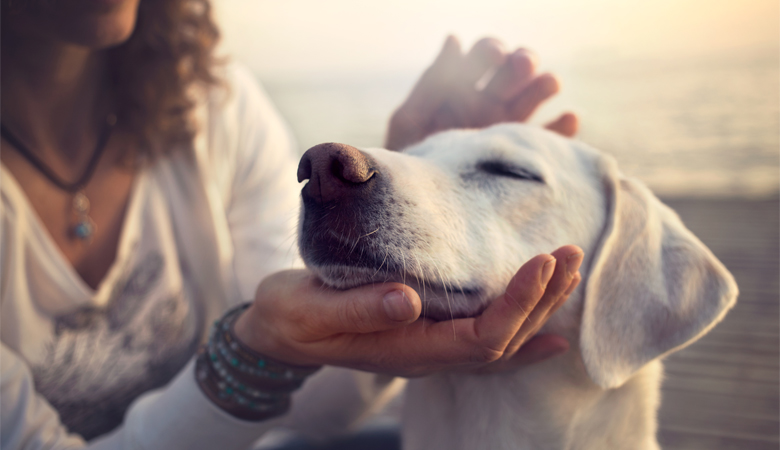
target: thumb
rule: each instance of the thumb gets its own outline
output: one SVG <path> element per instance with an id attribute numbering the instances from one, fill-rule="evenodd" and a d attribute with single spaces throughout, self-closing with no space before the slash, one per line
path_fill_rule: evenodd
<path id="1" fill-rule="evenodd" d="M 421 312 L 421 301 L 416 292 L 408 286 L 398 283 L 384 283 L 362 286 L 343 291 L 329 289 L 309 298 L 316 299 L 317 304 L 313 305 L 312 312 L 319 315 L 324 334 L 351 333 L 368 333 L 393 329 L 414 322 L 419 316 Z M 327 298 L 322 299 L 322 293 Z"/>

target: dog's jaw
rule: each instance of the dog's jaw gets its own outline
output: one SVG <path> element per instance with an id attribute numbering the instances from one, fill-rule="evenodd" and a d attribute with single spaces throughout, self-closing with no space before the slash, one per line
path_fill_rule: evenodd
<path id="1" fill-rule="evenodd" d="M 327 285 L 336 289 L 348 289 L 364 285 L 393 282 L 408 285 L 418 292 L 423 303 L 422 316 L 437 321 L 476 316 L 484 310 L 490 297 L 486 294 L 487 290 L 483 287 L 476 285 L 459 286 L 447 285 L 436 279 L 422 278 L 417 275 L 403 272 L 391 272 L 378 269 L 340 265 L 309 265 L 310 269 Z"/>

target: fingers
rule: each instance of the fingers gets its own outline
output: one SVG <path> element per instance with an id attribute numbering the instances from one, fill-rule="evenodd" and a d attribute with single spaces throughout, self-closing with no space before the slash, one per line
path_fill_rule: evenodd
<path id="1" fill-rule="evenodd" d="M 506 54 L 500 41 L 490 38 L 484 38 L 477 42 L 465 56 L 462 54 L 460 44 L 454 36 L 449 36 L 446 40 L 440 53 L 432 64 L 421 77 L 403 107 L 406 111 L 414 111 L 415 116 L 422 117 L 433 117 L 439 110 L 447 99 L 451 99 L 453 90 L 473 91 L 476 82 L 490 70 L 503 65 L 506 59 Z"/>
<path id="2" fill-rule="evenodd" d="M 580 267 L 584 255 L 582 251 L 578 246 L 568 245 L 555 250 L 552 254 L 560 264 L 556 264 L 554 273 L 550 281 L 547 285 L 543 296 L 536 307 L 530 315 L 528 322 L 523 325 L 538 329 L 543 323 L 549 315 L 551 309 L 557 305 L 564 297 Z"/>
<path id="3" fill-rule="evenodd" d="M 552 334 L 536 335 L 528 341 L 524 346 L 522 352 L 518 352 L 510 361 L 510 364 L 515 367 L 537 363 L 550 358 L 567 352 L 569 348 L 569 342 L 562 336 Z"/>
<path id="4" fill-rule="evenodd" d="M 508 346 L 521 328 L 533 317 L 542 300 L 549 303 L 552 296 L 545 297 L 546 290 L 558 271 L 558 262 L 555 256 L 566 256 L 559 248 L 553 255 L 539 255 L 526 262 L 518 271 L 510 282 L 505 293 L 494 300 L 482 314 L 475 318 L 459 319 L 450 322 L 449 333 L 457 336 L 460 351 L 469 351 L 472 363 L 481 363 L 495 361 L 504 356 Z M 447 322 L 438 322 L 429 326 L 429 337 L 444 332 Z M 542 306 L 547 311 L 549 306 Z M 461 359 L 465 355 L 459 355 Z"/>
<path id="5" fill-rule="evenodd" d="M 475 44 L 465 56 L 457 64 L 453 63 L 453 69 L 450 74 L 447 96 L 433 115 L 433 120 L 428 131 L 432 133 L 452 128 L 473 127 L 487 125 L 481 121 L 487 119 L 488 123 L 492 123 L 487 117 L 487 111 L 480 107 L 482 103 L 481 93 L 477 91 L 476 85 L 485 76 L 495 69 L 504 65 L 506 60 L 506 54 L 500 41 L 492 38 L 483 38 Z"/>
<path id="6" fill-rule="evenodd" d="M 573 137 L 578 132 L 579 126 L 579 119 L 574 113 L 564 113 L 557 119 L 545 125 L 545 128 L 567 137 Z"/>
<path id="7" fill-rule="evenodd" d="M 537 332 L 546 322 L 549 317 L 562 305 L 579 282 L 580 277 L 578 271 L 583 259 L 584 254 L 578 246 L 568 245 L 558 249 L 551 254 L 558 262 L 552 277 L 546 288 L 542 297 L 534 309 L 530 314 L 528 319 L 514 336 L 506 348 L 505 355 L 510 358 L 518 351 L 528 338 Z M 511 283 L 507 289 L 507 295 L 517 295 L 516 290 L 525 288 Z"/>
<path id="8" fill-rule="evenodd" d="M 536 54 L 520 48 L 508 56 L 499 40 L 488 38 L 481 39 L 464 55 L 456 38 L 449 36 L 432 65 L 423 73 L 407 99 L 391 116 L 384 147 L 393 150 L 400 150 L 425 138 L 432 133 L 453 128 L 485 127 L 500 122 L 525 122 L 543 102 L 557 93 L 560 88 L 557 79 L 549 74 L 535 76 L 537 61 Z M 570 113 L 549 124 L 548 128 L 565 136 L 573 136 L 577 130 L 577 117 Z M 487 85 L 481 88 L 482 79 L 488 79 Z"/>
<path id="9" fill-rule="evenodd" d="M 534 79 L 512 100 L 508 106 L 508 115 L 510 120 L 522 122 L 526 121 L 543 102 L 556 94 L 560 89 L 560 85 L 556 77 L 551 74 L 542 74 Z"/>
<path id="10" fill-rule="evenodd" d="M 463 58 L 459 41 L 453 36 L 448 36 L 439 54 L 431 65 L 423 74 L 414 87 L 408 98 L 402 107 L 406 112 L 413 112 L 415 117 L 431 117 L 441 106 L 448 96 L 453 80 L 457 78 L 457 74 L 462 70 Z"/>
<path id="11" fill-rule="evenodd" d="M 502 372 L 523 366 L 538 363 L 556 356 L 566 353 L 569 349 L 569 343 L 564 337 L 553 334 L 544 334 L 542 335 L 537 335 L 528 340 L 519 351 L 506 361 L 493 363 L 484 365 L 475 371 L 477 373 L 491 373 Z"/>
<path id="12" fill-rule="evenodd" d="M 502 44 L 499 40 L 491 38 L 484 38 L 475 43 L 474 45 L 466 56 L 463 62 L 463 67 L 459 74 L 459 83 L 465 88 L 471 90 L 475 89 L 475 84 L 490 70 L 500 67 L 505 63 L 507 56 Z"/>
<path id="13" fill-rule="evenodd" d="M 391 116 L 385 146 L 389 150 L 400 150 L 412 144 L 421 140 L 429 134 L 432 121 L 447 99 L 451 96 L 452 86 L 463 60 L 460 44 L 454 36 L 448 36 L 439 54 L 429 68 L 423 73 L 402 105 Z"/>
<path id="14" fill-rule="evenodd" d="M 500 103 L 505 103 L 520 93 L 523 89 L 532 79 L 538 64 L 538 58 L 534 53 L 524 49 L 519 49 L 508 56 L 504 65 L 500 67 L 483 91 L 485 95 Z"/>
<path id="15" fill-rule="evenodd" d="M 484 312 L 474 321 L 474 335 L 489 347 L 497 350 L 502 354 L 511 339 L 526 321 L 543 296 L 547 285 L 550 281 L 554 273 L 557 261 L 552 255 L 539 255 L 524 264 L 510 282 L 505 293 L 492 302 Z"/>
<path id="16" fill-rule="evenodd" d="M 540 338 L 516 354 L 507 350 L 510 345 L 519 346 L 538 329 L 571 291 L 571 282 L 577 276 L 568 276 L 568 285 L 564 277 L 576 270 L 582 258 L 581 251 L 577 246 L 565 246 L 549 255 L 538 255 L 522 266 L 509 284 L 507 292 L 492 302 L 479 317 L 437 322 L 422 319 L 402 327 L 389 327 L 384 331 L 372 333 L 342 333 L 324 341 L 310 343 L 321 347 L 316 351 L 330 363 L 364 370 L 388 372 L 404 376 L 416 376 L 458 366 L 478 365 L 499 360 L 506 356 L 515 355 L 499 363 L 522 364 L 540 360 L 564 351 L 568 344 L 563 338 Z M 522 338 L 514 342 L 522 328 Z"/>
<path id="17" fill-rule="evenodd" d="M 514 298 L 504 295 L 493 301 L 479 317 L 437 322 L 419 320 L 405 327 L 372 334 L 336 336 L 337 347 L 350 349 L 332 357 L 338 358 L 342 355 L 365 355 L 362 359 L 341 360 L 339 364 L 363 370 L 387 370 L 387 361 L 393 361 L 398 375 L 413 376 L 460 365 L 490 362 L 501 357 L 507 344 L 515 334 L 544 293 L 544 287 L 552 275 L 556 260 L 550 255 L 539 255 L 523 265 L 511 282 L 526 287 Z"/>

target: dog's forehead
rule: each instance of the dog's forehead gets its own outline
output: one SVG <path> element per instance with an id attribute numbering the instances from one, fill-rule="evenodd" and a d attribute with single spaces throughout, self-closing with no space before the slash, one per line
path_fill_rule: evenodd
<path id="1" fill-rule="evenodd" d="M 567 160 L 573 150 L 572 146 L 565 143 L 563 139 L 537 127 L 520 124 L 502 124 L 483 130 L 455 130 L 438 134 L 407 150 L 407 154 L 431 160 L 440 166 L 458 167 L 482 161 L 495 159 L 534 164 L 553 164 Z"/>

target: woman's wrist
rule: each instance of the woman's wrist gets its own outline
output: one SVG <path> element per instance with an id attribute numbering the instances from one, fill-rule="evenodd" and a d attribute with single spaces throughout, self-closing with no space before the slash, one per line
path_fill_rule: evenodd
<path id="1" fill-rule="evenodd" d="M 270 330 L 264 329 L 260 329 L 253 317 L 254 311 L 251 303 L 246 303 L 238 316 L 235 320 L 232 328 L 233 334 L 238 340 L 249 348 L 260 354 L 273 356 L 279 353 L 275 342 L 271 335 L 273 334 Z"/>
<path id="2" fill-rule="evenodd" d="M 219 320 L 214 323 L 208 343 L 199 351 L 196 364 L 196 379 L 204 394 L 222 409 L 240 419 L 258 421 L 284 414 L 289 409 L 291 393 L 299 387 L 319 367 L 301 367 L 289 365 L 257 353 L 237 338 L 233 330 L 237 318 L 247 309 L 248 305 L 243 305 L 229 311 Z"/>

